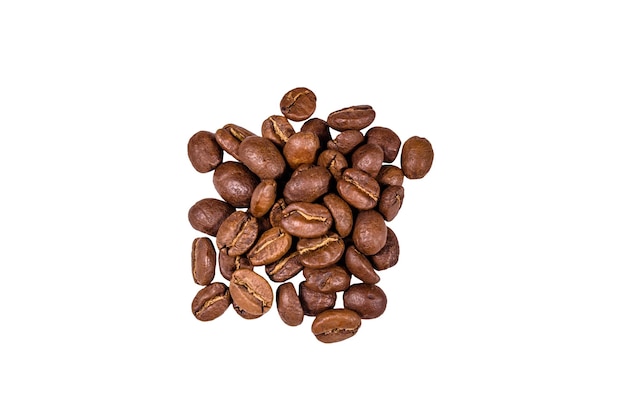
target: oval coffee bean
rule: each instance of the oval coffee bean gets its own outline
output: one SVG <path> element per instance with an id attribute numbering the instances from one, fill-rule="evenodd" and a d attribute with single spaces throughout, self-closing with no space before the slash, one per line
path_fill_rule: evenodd
<path id="1" fill-rule="evenodd" d="M 337 183 L 337 190 L 340 196 L 349 204 L 353 207 L 360 210 L 367 210 L 372 209 L 377 205 L 380 192 L 380 186 L 376 180 L 366 173 L 360 170 L 352 168 L 348 168 L 343 173 L 342 177 Z"/>
<path id="2" fill-rule="evenodd" d="M 361 323 L 361 319 L 357 312 L 346 309 L 332 309 L 321 312 L 314 320 L 311 329 L 316 338 L 320 341 L 326 343 L 332 343 L 342 341 L 355 335 L 360 327 Z"/>
<path id="3" fill-rule="evenodd" d="M 231 161 L 226 161 L 220 165 L 214 170 L 213 179 L 214 186 L 219 195 L 227 202 L 233 206 L 239 208 L 248 207 L 254 190 L 260 181 L 245 165 L 239 162 Z"/>
<path id="4" fill-rule="evenodd" d="M 335 111 L 328 116 L 327 122 L 330 127 L 338 131 L 353 130 L 360 130 L 370 125 L 375 120 L 375 112 L 371 106 L 367 105 L 357 105 Z"/>
<path id="5" fill-rule="evenodd" d="M 300 261 L 303 266 L 313 268 L 322 268 L 330 266 L 338 262 L 341 258 L 345 248 L 343 240 L 335 233 L 330 233 L 323 236 L 315 238 L 301 238 L 298 242 L 296 247 L 300 255 Z"/>
<path id="6" fill-rule="evenodd" d="M 367 256 L 375 254 L 381 250 L 385 244 L 386 240 L 387 228 L 385 221 L 381 214 L 375 210 L 368 210 L 366 211 L 361 211 L 357 216 L 355 221 L 352 235 L 352 239 L 356 248 L 363 254 Z"/>
<path id="7" fill-rule="evenodd" d="M 287 203 L 296 202 L 312 202 L 327 193 L 330 185 L 330 181 L 332 177 L 329 171 L 325 167 L 314 165 L 302 165 L 294 171 L 291 177 L 284 186 L 283 195 Z"/>
<path id="8" fill-rule="evenodd" d="M 282 217 L 282 213 L 284 209 L 285 209 L 287 205 L 284 198 L 279 198 L 274 204 L 270 210 L 269 216 L 270 222 L 273 227 L 277 227 L 281 225 Z"/>
<path id="9" fill-rule="evenodd" d="M 286 166 L 286 162 L 281 153 L 278 149 L 269 139 L 256 136 L 250 136 L 242 141 L 238 151 L 241 162 L 245 164 L 252 172 L 262 179 L 275 179 L 279 177 L 284 173 Z"/>
<path id="10" fill-rule="evenodd" d="M 313 290 L 324 293 L 333 293 L 346 290 L 350 285 L 350 275 L 343 267 L 336 265 L 332 265 L 328 267 L 319 269 L 308 268 L 304 268 L 303 273 L 305 278 L 304 285 Z"/>
<path id="11" fill-rule="evenodd" d="M 332 309 L 335 305 L 337 296 L 336 293 L 324 293 L 316 291 L 304 285 L 304 281 L 302 281 L 299 286 L 299 296 L 304 315 L 311 316 L 316 316 L 325 310 Z"/>
<path id="12" fill-rule="evenodd" d="M 334 222 L 334 228 L 340 237 L 344 238 L 351 233 L 353 225 L 353 217 L 352 210 L 348 204 L 342 198 L 337 195 L 332 193 L 328 193 L 323 198 L 323 202 L 330 212 Z"/>
<path id="13" fill-rule="evenodd" d="M 231 205 L 221 200 L 210 198 L 205 198 L 195 203 L 190 209 L 188 213 L 188 218 L 191 225 L 194 229 L 215 237 L 220 226 L 227 217 L 235 211 L 235 208 Z"/>
<path id="14" fill-rule="evenodd" d="M 253 266 L 266 265 L 277 261 L 283 257 L 288 252 L 292 245 L 292 236 L 280 227 L 273 227 L 262 234 L 254 246 L 249 251 L 247 256 Z"/>
<path id="15" fill-rule="evenodd" d="M 304 123 L 301 127 L 300 132 L 310 132 L 315 134 L 318 138 L 321 144 L 325 144 L 331 139 L 330 130 L 328 124 L 323 120 L 319 118 L 311 118 Z"/>
<path id="16" fill-rule="evenodd" d="M 401 154 L 401 166 L 405 176 L 410 179 L 416 179 L 423 178 L 430 170 L 434 158 L 434 154 L 432 146 L 428 140 L 417 136 L 413 136 L 404 143 Z"/>
<path id="17" fill-rule="evenodd" d="M 379 317 L 385 311 L 387 303 L 387 299 L 385 294 L 381 288 L 372 284 L 359 283 L 351 286 L 344 292 L 343 299 L 344 307 L 354 311 L 363 319 L 371 319 Z"/>
<path id="18" fill-rule="evenodd" d="M 246 129 L 233 124 L 228 124 L 216 131 L 215 136 L 216 141 L 221 148 L 236 159 L 239 160 L 238 150 L 241 142 L 248 136 L 254 135 L 253 133 Z"/>
<path id="19" fill-rule="evenodd" d="M 209 238 L 203 237 L 194 239 L 192 246 L 192 275 L 194 280 L 197 284 L 205 286 L 211 283 L 215 276 L 216 262 L 216 252 L 213 244 Z"/>
<path id="20" fill-rule="evenodd" d="M 283 115 L 287 118 L 294 121 L 302 121 L 307 119 L 314 113 L 316 106 L 316 95 L 310 90 L 303 87 L 299 87 L 291 90 L 284 95 L 280 103 L 280 108 Z"/>
<path id="21" fill-rule="evenodd" d="M 273 179 L 265 179 L 260 182 L 253 192 L 250 203 L 250 213 L 257 218 L 265 215 L 271 209 L 275 202 L 277 194 L 277 182 Z"/>
<path id="22" fill-rule="evenodd" d="M 303 164 L 313 164 L 316 162 L 318 150 L 320 149 L 320 142 L 318 138 L 314 133 L 306 132 L 300 132 L 292 135 L 284 146 L 283 149 L 283 154 L 286 161 L 292 170 Z"/>
<path id="23" fill-rule="evenodd" d="M 352 155 L 351 159 L 353 168 L 359 169 L 365 172 L 375 178 L 378 174 L 382 166 L 384 154 L 382 148 L 376 144 L 366 143 L 357 148 Z"/>
<path id="24" fill-rule="evenodd" d="M 265 271 L 271 281 L 278 282 L 283 282 L 297 275 L 304 268 L 300 260 L 300 256 L 299 252 L 295 251 L 290 253 L 289 253 L 279 260 L 265 266 Z"/>
<path id="25" fill-rule="evenodd" d="M 385 188 L 380 195 L 378 206 L 378 210 L 386 221 L 392 221 L 397 215 L 403 203 L 404 195 L 404 187 L 399 185 L 393 186 L 393 185 Z"/>
<path id="26" fill-rule="evenodd" d="M 401 146 L 401 141 L 397 134 L 390 129 L 383 127 L 372 127 L 365 133 L 365 139 L 368 143 L 375 144 L 381 147 L 384 153 L 384 162 L 390 163 L 394 161 L 398 154 Z"/>
<path id="27" fill-rule="evenodd" d="M 241 255 L 231 256 L 227 254 L 227 249 L 223 249 L 219 251 L 218 260 L 220 272 L 225 279 L 230 280 L 233 272 L 238 269 L 253 269 L 253 266 L 250 262 L 246 257 Z"/>
<path id="28" fill-rule="evenodd" d="M 295 326 L 299 325 L 303 322 L 304 314 L 301 303 L 294 286 L 291 282 L 280 284 L 276 291 L 276 302 L 279 315 L 283 322 L 290 326 Z"/>
<path id="29" fill-rule="evenodd" d="M 396 166 L 392 165 L 383 165 L 380 170 L 376 178 L 376 179 L 380 184 L 381 186 L 388 185 L 403 185 L 404 175 L 402 169 Z"/>
<path id="30" fill-rule="evenodd" d="M 258 235 L 258 223 L 256 218 L 245 212 L 241 211 L 235 211 L 224 221 L 220 227 L 216 236 L 216 243 L 219 250 L 226 250 L 229 256 L 242 255 L 247 252 L 254 243 Z"/>
<path id="31" fill-rule="evenodd" d="M 324 235 L 332 227 L 332 216 L 329 210 L 324 206 L 320 204 L 303 202 L 297 202 L 289 204 L 283 211 L 281 223 L 281 227 L 294 236 L 305 238 L 312 238 Z"/>
<path id="32" fill-rule="evenodd" d="M 387 237 L 386 242 L 382 249 L 377 253 L 371 256 L 370 259 L 373 267 L 377 270 L 382 270 L 387 269 L 396 265 L 399 259 L 399 243 L 397 237 L 391 228 L 387 227 Z"/>
<path id="33" fill-rule="evenodd" d="M 191 137 L 188 143 L 188 156 L 193 167 L 200 173 L 206 173 L 213 170 L 222 162 L 223 156 L 223 151 L 216 141 L 215 134 L 205 131 L 199 131 Z"/>
<path id="34" fill-rule="evenodd" d="M 336 180 L 340 180 L 344 170 L 349 166 L 347 161 L 344 155 L 339 152 L 335 150 L 330 150 L 328 149 L 321 152 L 319 156 L 317 161 L 317 165 L 324 167 L 331 173 L 332 177 Z"/>
<path id="35" fill-rule="evenodd" d="M 273 303 L 273 291 L 269 283 L 263 277 L 252 270 L 244 269 L 239 269 L 234 271 L 231 277 L 231 281 L 230 290 L 233 306 L 239 315 L 247 319 L 257 318 L 269 311 Z"/>
<path id="36" fill-rule="evenodd" d="M 282 116 L 271 116 L 262 123 L 262 137 L 268 138 L 281 149 L 284 145 L 295 132 L 294 128 L 286 117 Z"/>
<path id="37" fill-rule="evenodd" d="M 333 139 L 327 143 L 327 149 L 334 150 L 346 155 L 350 153 L 365 140 L 364 135 L 358 130 L 347 130 L 340 133 Z"/>
<path id="38" fill-rule="evenodd" d="M 223 314 L 231 303 L 231 299 L 228 287 L 222 283 L 215 282 L 210 284 L 199 291 L 192 301 L 192 312 L 197 319 L 203 321 L 208 321 L 213 320 Z"/>
<path id="39" fill-rule="evenodd" d="M 344 259 L 346 267 L 350 273 L 365 283 L 375 284 L 381 280 L 368 258 L 357 250 L 353 244 L 346 249 Z"/>

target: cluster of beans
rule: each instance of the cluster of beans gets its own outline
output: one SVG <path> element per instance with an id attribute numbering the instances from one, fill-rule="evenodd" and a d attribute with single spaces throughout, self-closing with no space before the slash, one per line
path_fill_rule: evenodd
<path id="1" fill-rule="evenodd" d="M 192 301 L 192 311 L 197 320 L 208 321 L 221 316 L 231 305 L 237 314 L 246 319 L 254 319 L 266 314 L 275 301 L 280 318 L 290 326 L 300 325 L 306 316 L 315 317 L 310 327 L 317 339 L 326 343 L 341 341 L 355 335 L 363 320 L 379 317 L 386 309 L 387 297 L 379 285 L 379 272 L 398 264 L 399 244 L 396 235 L 388 225 L 398 214 L 404 199 L 403 178 L 416 179 L 428 174 L 433 160 L 433 149 L 428 139 L 414 136 L 402 143 L 397 134 L 387 127 L 369 127 L 374 121 L 376 111 L 369 105 L 350 106 L 331 113 L 326 120 L 311 117 L 315 111 L 317 98 L 308 88 L 295 88 L 285 94 L 280 103 L 281 115 L 270 116 L 262 123 L 260 136 L 240 126 L 228 124 L 214 132 L 198 131 L 188 141 L 188 154 L 191 164 L 199 173 L 213 172 L 213 184 L 221 198 L 203 198 L 190 208 L 188 217 L 191 227 L 215 239 L 205 236 L 194 239 L 192 246 L 192 274 L 195 282 L 202 287 Z M 228 283 L 214 281 L 217 268 Z M 301 273 L 304 277 L 296 287 L 292 280 Z M 262 267 L 270 281 L 277 283 L 275 288 L 259 271 Z M 343 307 L 336 307 L 338 295 L 342 297 Z M 297 132 L 292 122 L 303 122 Z M 400 166 L 392 164 L 400 153 Z"/>

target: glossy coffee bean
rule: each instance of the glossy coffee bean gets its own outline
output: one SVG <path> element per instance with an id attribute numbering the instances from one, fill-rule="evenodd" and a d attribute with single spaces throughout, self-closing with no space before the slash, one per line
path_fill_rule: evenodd
<path id="1" fill-rule="evenodd" d="M 343 154 L 338 151 L 328 149 L 321 152 L 319 156 L 317 161 L 317 165 L 324 167 L 330 172 L 333 178 L 337 181 L 341 179 L 344 170 L 349 167 L 348 162 Z"/>
<path id="2" fill-rule="evenodd" d="M 376 144 L 366 143 L 357 148 L 351 156 L 352 167 L 363 171 L 375 178 L 378 174 L 382 166 L 384 154 L 382 148 Z"/>
<path id="3" fill-rule="evenodd" d="M 230 280 L 233 272 L 238 269 L 253 269 L 253 266 L 248 259 L 244 255 L 240 255 L 230 256 L 226 248 L 219 250 L 218 261 L 219 267 L 221 275 L 226 279 Z"/>
<path id="4" fill-rule="evenodd" d="M 265 179 L 259 183 L 253 192 L 250 203 L 250 213 L 257 218 L 261 217 L 268 213 L 274 204 L 277 196 L 277 182 L 273 179 Z"/>
<path id="5" fill-rule="evenodd" d="M 294 121 L 302 121 L 307 119 L 314 113 L 316 106 L 316 95 L 310 90 L 303 87 L 299 87 L 291 90 L 284 95 L 280 103 L 280 108 L 283 115 L 287 118 Z"/>
<path id="6" fill-rule="evenodd" d="M 221 200 L 212 198 L 206 198 L 195 203 L 190 209 L 188 213 L 188 218 L 191 225 L 194 229 L 212 236 L 216 236 L 219 227 L 228 216 L 235 211 L 235 208 L 231 205 Z"/>
<path id="7" fill-rule="evenodd" d="M 226 161 L 220 165 L 214 170 L 213 179 L 213 185 L 220 196 L 227 202 L 233 206 L 239 208 L 248 207 L 254 190 L 260 181 L 245 165 L 239 162 L 231 161 Z"/>
<path id="8" fill-rule="evenodd" d="M 300 238 L 296 246 L 300 256 L 300 261 L 303 266 L 313 268 L 322 268 L 330 266 L 338 262 L 342 257 L 345 247 L 343 240 L 335 233 L 329 233 L 323 236 L 314 238 Z"/>
<path id="9" fill-rule="evenodd" d="M 295 132 L 294 128 L 286 117 L 274 115 L 267 118 L 262 124 L 262 136 L 269 139 L 277 146 L 281 148 L 286 144 L 289 139 Z"/>
<path id="10" fill-rule="evenodd" d="M 270 285 L 265 278 L 251 270 L 245 269 L 238 269 L 232 273 L 230 284 L 230 290 L 233 306 L 239 315 L 247 319 L 258 318 L 269 311 L 273 303 L 273 291 Z"/>
<path id="11" fill-rule="evenodd" d="M 345 251 L 344 261 L 348 271 L 363 282 L 366 283 L 374 284 L 380 281 L 380 277 L 367 257 L 357 250 L 354 245 L 350 245 Z"/>
<path id="12" fill-rule="evenodd" d="M 343 239 L 351 233 L 353 225 L 353 217 L 352 210 L 348 204 L 340 197 L 336 194 L 332 193 L 328 193 L 323 198 L 323 203 L 328 209 L 332 216 L 334 224 L 334 229 Z"/>
<path id="13" fill-rule="evenodd" d="M 216 141 L 221 148 L 236 159 L 239 160 L 239 155 L 238 150 L 241 142 L 248 136 L 254 135 L 251 131 L 233 124 L 228 124 L 216 131 L 215 136 Z"/>
<path id="14" fill-rule="evenodd" d="M 213 320 L 223 314 L 231 303 L 230 293 L 228 287 L 222 283 L 214 282 L 201 289 L 194 298 L 192 302 L 192 312 L 197 319 L 203 321 L 208 321 Z"/>
<path id="15" fill-rule="evenodd" d="M 286 282 L 279 286 L 276 291 L 276 302 L 279 315 L 283 322 L 290 326 L 295 326 L 299 325 L 303 322 L 304 312 L 298 295 L 293 284 L 290 282 Z"/>
<path id="16" fill-rule="evenodd" d="M 355 247 L 363 254 L 367 256 L 375 254 L 382 249 L 386 241 L 387 227 L 384 219 L 378 211 L 374 210 L 360 211 L 355 220 L 352 237 Z"/>
<path id="17" fill-rule="evenodd" d="M 337 190 L 340 196 L 349 204 L 353 207 L 359 210 L 367 210 L 372 209 L 377 206 L 380 192 L 380 186 L 376 180 L 368 174 L 363 171 L 353 168 L 349 168 L 344 171 L 341 179 L 337 183 Z"/>
<path id="18" fill-rule="evenodd" d="M 267 138 L 255 136 L 249 136 L 241 142 L 239 149 L 239 156 L 242 163 L 261 179 L 275 179 L 281 176 L 285 170 L 286 164 L 283 156 L 276 146 Z"/>
<path id="19" fill-rule="evenodd" d="M 375 118 L 375 112 L 371 106 L 367 105 L 356 105 L 358 106 L 353 106 L 332 112 L 327 118 L 327 122 L 330 127 L 338 131 L 355 130 L 359 130 L 363 129 L 371 124 Z"/>
<path id="20" fill-rule="evenodd" d="M 302 132 L 310 132 L 315 134 L 318 138 L 321 144 L 326 144 L 331 138 L 330 130 L 328 124 L 323 119 L 317 118 L 311 118 L 305 122 L 302 126 L 300 130 Z"/>
<path id="21" fill-rule="evenodd" d="M 344 155 L 348 155 L 350 153 L 365 140 L 364 135 L 358 130 L 347 130 L 340 133 L 333 139 L 327 143 L 327 149 L 334 150 L 338 151 Z"/>
<path id="22" fill-rule="evenodd" d="M 326 343 L 332 343 L 342 341 L 351 337 L 356 334 L 361 325 L 361 319 L 357 312 L 346 309 L 330 309 L 322 312 L 315 318 L 312 324 L 311 329 L 316 338 L 320 341 Z"/>
<path id="23" fill-rule="evenodd" d="M 366 142 L 368 143 L 377 145 L 381 147 L 384 153 L 384 162 L 390 163 L 395 160 L 399 152 L 401 145 L 401 141 L 397 134 L 388 128 L 382 127 L 372 127 L 366 132 L 365 137 Z"/>
<path id="24" fill-rule="evenodd" d="M 282 198 L 278 198 L 270 210 L 269 216 L 270 222 L 273 227 L 277 227 L 281 225 L 283 215 L 283 211 L 287 205 L 284 198 L 280 197 Z"/>
<path id="25" fill-rule="evenodd" d="M 295 170 L 285 185 L 283 191 L 283 195 L 287 203 L 296 202 L 312 202 L 327 193 L 329 189 L 331 178 L 331 174 L 326 168 L 315 165 L 302 165 Z"/>
<path id="26" fill-rule="evenodd" d="M 405 176 L 410 179 L 416 179 L 423 178 L 429 171 L 432 165 L 434 157 L 434 154 L 432 146 L 428 140 L 417 136 L 413 136 L 404 143 L 401 154 L 401 166 Z"/>
<path id="27" fill-rule="evenodd" d="M 216 236 L 216 243 L 219 250 L 225 250 L 229 256 L 243 255 L 250 249 L 255 242 L 258 235 L 258 224 L 257 219 L 249 214 L 242 211 L 235 211 L 224 221 L 220 227 Z"/>
<path id="28" fill-rule="evenodd" d="M 322 311 L 330 309 L 334 307 L 336 302 L 337 294 L 333 292 L 331 293 L 324 293 L 316 291 L 305 285 L 304 281 L 299 284 L 299 296 L 304 315 L 311 316 L 315 316 L 321 313 Z"/>
<path id="29" fill-rule="evenodd" d="M 199 131 L 191 137 L 188 143 L 188 157 L 195 170 L 201 173 L 206 173 L 211 171 L 217 167 L 222 162 L 223 156 L 223 151 L 216 141 L 215 134 L 205 131 Z"/>
<path id="30" fill-rule="evenodd" d="M 329 210 L 324 206 L 320 204 L 303 202 L 296 202 L 290 204 L 283 210 L 281 223 L 281 227 L 294 236 L 305 238 L 312 238 L 324 235 L 331 227 L 333 223 L 332 216 Z"/>
<path id="31" fill-rule="evenodd" d="M 213 244 L 209 238 L 201 237 L 193 240 L 191 257 L 192 259 L 192 275 L 195 283 L 205 286 L 211 283 L 215 275 L 217 255 Z"/>
<path id="32" fill-rule="evenodd" d="M 265 271 L 271 281 L 278 282 L 283 282 L 297 275 L 304 268 L 300 260 L 300 254 L 296 250 L 287 254 L 277 261 L 265 266 Z"/>
<path id="33" fill-rule="evenodd" d="M 383 165 L 380 170 L 376 178 L 381 186 L 390 185 L 403 185 L 404 178 L 404 174 L 401 168 L 393 165 Z"/>
<path id="34" fill-rule="evenodd" d="M 292 245 L 292 236 L 280 227 L 273 227 L 262 234 L 258 239 L 256 243 L 248 252 L 247 256 L 253 266 L 266 265 L 277 261 L 283 257 L 288 252 Z"/>
<path id="35" fill-rule="evenodd" d="M 384 270 L 392 267 L 396 265 L 399 259 L 400 246 L 396 235 L 391 228 L 387 227 L 387 236 L 386 243 L 380 251 L 370 257 L 371 265 L 377 270 Z"/>
<path id="36" fill-rule="evenodd" d="M 306 132 L 300 132 L 292 135 L 284 146 L 282 151 L 285 159 L 290 168 L 294 169 L 303 164 L 314 164 L 317 159 L 317 155 L 320 148 L 320 142 L 318 138 L 314 133 Z"/>
<path id="37" fill-rule="evenodd" d="M 332 265 L 328 267 L 319 269 L 309 268 L 303 268 L 303 274 L 305 278 L 304 285 L 315 291 L 325 293 L 334 293 L 346 290 L 349 287 L 351 278 L 346 269 L 338 265 Z"/>
<path id="38" fill-rule="evenodd" d="M 386 221 L 392 221 L 397 215 L 403 203 L 404 195 L 404 190 L 403 186 L 387 186 L 381 193 L 377 209 Z"/>
<path id="39" fill-rule="evenodd" d="M 363 319 L 371 319 L 379 317 L 385 311 L 387 303 L 387 299 L 385 294 L 381 288 L 372 284 L 359 283 L 351 286 L 344 292 L 343 297 L 344 307 L 354 311 Z"/>

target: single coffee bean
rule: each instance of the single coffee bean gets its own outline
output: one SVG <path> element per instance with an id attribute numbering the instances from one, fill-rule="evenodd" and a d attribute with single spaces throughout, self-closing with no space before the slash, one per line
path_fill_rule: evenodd
<path id="1" fill-rule="evenodd" d="M 324 343 L 332 343 L 342 341 L 355 335 L 360 327 L 361 323 L 361 319 L 357 312 L 347 309 L 330 309 L 322 312 L 314 319 L 311 328 L 312 332 L 318 340 Z"/>
<path id="2" fill-rule="evenodd" d="M 304 285 L 309 288 L 315 291 L 325 293 L 334 293 L 346 290 L 350 285 L 350 275 L 346 270 L 346 269 L 338 265 L 332 265 L 328 267 L 319 269 L 307 268 L 302 269 L 305 278 Z"/>
<path id="3" fill-rule="evenodd" d="M 315 316 L 325 310 L 331 309 L 335 306 L 337 295 L 336 293 L 324 293 L 313 290 L 305 285 L 304 281 L 302 281 L 299 286 L 299 296 L 304 315 L 311 316 Z"/>
<path id="4" fill-rule="evenodd" d="M 194 229 L 212 236 L 216 236 L 219 227 L 228 216 L 235 211 L 235 208 L 231 205 L 221 200 L 210 198 L 206 198 L 195 203 L 190 209 L 188 213 L 188 218 L 191 225 Z"/>
<path id="5" fill-rule="evenodd" d="M 214 186 L 219 195 L 227 202 L 233 206 L 239 208 L 248 207 L 254 190 L 260 181 L 245 165 L 239 162 L 231 161 L 226 161 L 220 165 L 214 170 L 213 179 Z"/>
<path id="6" fill-rule="evenodd" d="M 387 303 L 387 299 L 385 294 L 381 288 L 373 284 L 358 283 L 351 286 L 343 293 L 343 302 L 345 308 L 355 311 L 363 319 L 371 319 L 379 317 L 385 311 Z"/>
<path id="7" fill-rule="evenodd" d="M 313 164 L 316 162 L 318 150 L 320 149 L 320 142 L 318 138 L 314 133 L 306 132 L 300 132 L 292 135 L 284 146 L 283 149 L 283 154 L 290 168 L 294 169 L 303 164 Z"/>
<path id="8" fill-rule="evenodd" d="M 384 153 L 384 162 L 390 163 L 394 161 L 398 154 L 401 146 L 401 141 L 397 134 L 390 129 L 383 127 L 372 127 L 365 133 L 365 139 L 367 143 L 375 144 L 381 147 Z"/>
<path id="9" fill-rule="evenodd" d="M 194 280 L 197 284 L 205 286 L 211 283 L 215 276 L 216 262 L 216 252 L 213 244 L 209 238 L 203 237 L 194 239 L 192 246 L 192 275 Z"/>
<path id="10" fill-rule="evenodd" d="M 350 153 L 358 146 L 364 141 L 364 135 L 358 130 L 347 130 L 340 133 L 333 139 L 327 143 L 327 148 L 331 150 L 335 150 L 345 155 Z"/>
<path id="11" fill-rule="evenodd" d="M 258 235 L 258 224 L 257 219 L 248 213 L 241 211 L 235 211 L 223 222 L 218 231 L 216 237 L 216 243 L 219 250 L 225 249 L 230 256 L 243 255 L 250 249 L 255 242 Z"/>
<path id="12" fill-rule="evenodd" d="M 203 321 L 208 321 L 213 320 L 223 314 L 231 303 L 231 299 L 229 289 L 224 283 L 214 282 L 201 289 L 194 298 L 192 302 L 192 312 L 197 319 Z"/>
<path id="13" fill-rule="evenodd" d="M 233 124 L 228 124 L 216 131 L 215 136 L 216 141 L 221 148 L 236 159 L 239 160 L 239 155 L 238 150 L 241 142 L 248 136 L 254 135 L 251 131 Z"/>
<path id="14" fill-rule="evenodd" d="M 253 266 L 266 265 L 277 261 L 280 259 L 288 252 L 292 245 L 292 236 L 280 227 L 273 227 L 262 234 L 254 246 L 248 252 L 247 256 Z"/>
<path id="15" fill-rule="evenodd" d="M 401 166 L 405 176 L 410 179 L 416 179 L 423 178 L 430 170 L 434 158 L 434 154 L 432 146 L 428 140 L 417 136 L 413 136 L 404 143 L 401 154 Z"/>
<path id="16" fill-rule="evenodd" d="M 254 191 L 251 197 L 250 208 L 250 213 L 257 218 L 264 216 L 271 209 L 275 202 L 277 194 L 277 182 L 273 179 L 266 179 L 261 181 Z"/>
<path id="17" fill-rule="evenodd" d="M 201 173 L 206 173 L 211 171 L 217 167 L 222 162 L 223 156 L 223 151 L 216 141 L 215 134 L 205 131 L 199 131 L 191 137 L 188 143 L 188 157 L 194 169 Z"/>
<path id="18" fill-rule="evenodd" d="M 324 206 L 320 204 L 303 202 L 296 202 L 288 205 L 283 211 L 283 217 L 281 223 L 282 228 L 294 236 L 305 238 L 312 238 L 322 236 L 329 230 L 332 225 L 332 216 L 329 210 Z"/>
<path id="19" fill-rule="evenodd" d="M 244 269 L 238 269 L 232 273 L 230 289 L 233 305 L 238 314 L 247 319 L 257 318 L 269 311 L 273 303 L 273 291 L 269 283 L 263 277 L 252 270 Z"/>
<path id="20" fill-rule="evenodd" d="M 325 167 L 314 165 L 300 165 L 293 173 L 285 185 L 283 191 L 283 195 L 287 203 L 296 202 L 312 202 L 327 193 L 330 185 L 330 181 L 332 177 L 329 171 Z"/>
<path id="21" fill-rule="evenodd" d="M 301 132 L 310 132 L 315 134 L 318 138 L 321 144 L 326 144 L 331 138 L 330 130 L 328 124 L 323 119 L 317 118 L 311 118 L 304 123 L 301 128 Z"/>
<path id="22" fill-rule="evenodd" d="M 340 197 L 336 194 L 332 193 L 328 193 L 323 198 L 323 202 L 330 212 L 334 222 L 334 227 L 339 236 L 343 238 L 347 237 L 351 233 L 353 225 L 353 217 L 352 210 L 348 204 Z"/>
<path id="23" fill-rule="evenodd" d="M 278 149 L 269 139 L 256 136 L 249 136 L 241 142 L 239 149 L 239 155 L 242 162 L 255 174 L 262 179 L 275 179 L 281 176 L 284 172 L 286 167 L 286 163 L 281 153 Z"/>
<path id="24" fill-rule="evenodd" d="M 271 281 L 278 282 L 283 282 L 297 275 L 304 268 L 300 260 L 300 256 L 299 252 L 295 251 L 290 253 L 289 253 L 279 260 L 265 266 L 265 271 Z"/>
<path id="25" fill-rule="evenodd" d="M 322 268 L 330 266 L 338 262 L 341 258 L 345 248 L 343 240 L 335 233 L 329 233 L 323 236 L 314 238 L 300 238 L 296 246 L 300 256 L 300 261 L 303 266 L 313 268 Z"/>
<path id="26" fill-rule="evenodd" d="M 295 326 L 299 325 L 303 322 L 304 314 L 302 306 L 299 297 L 296 292 L 294 285 L 289 281 L 278 286 L 276 293 L 276 300 L 278 313 L 283 322 L 290 326 Z"/>
<path id="27" fill-rule="evenodd" d="M 330 127 L 338 131 L 355 130 L 360 130 L 370 125 L 375 120 L 375 112 L 371 106 L 367 105 L 356 105 L 358 106 L 353 106 L 332 112 L 327 118 L 327 122 Z"/>
<path id="28" fill-rule="evenodd" d="M 357 148 L 352 155 L 351 159 L 353 168 L 359 169 L 365 172 L 375 178 L 378 174 L 382 166 L 384 154 L 382 148 L 376 144 L 366 143 Z"/>
<path id="29" fill-rule="evenodd" d="M 352 237 L 355 246 L 363 255 L 373 255 L 382 249 L 385 244 L 386 240 L 387 227 L 384 219 L 378 211 L 374 210 L 360 211 L 355 220 Z"/>
<path id="30" fill-rule="evenodd" d="M 299 87 L 291 90 L 284 95 L 280 103 L 280 108 L 283 115 L 287 118 L 294 121 L 302 121 L 307 119 L 314 113 L 316 106 L 316 95 L 310 90 L 303 87 Z"/>
<path id="31" fill-rule="evenodd" d="M 381 186 L 390 185 L 403 185 L 404 175 L 402 169 L 396 166 L 392 165 L 383 165 L 380 170 L 376 178 Z"/>
<path id="32" fill-rule="evenodd" d="M 262 124 L 262 136 L 271 140 L 274 144 L 281 149 L 284 145 L 295 132 L 294 128 L 286 117 L 282 116 L 275 116 L 277 115 L 268 117 Z"/>
<path id="33" fill-rule="evenodd" d="M 249 260 L 245 256 L 241 255 L 229 256 L 226 248 L 219 250 L 218 260 L 220 272 L 225 279 L 230 280 L 233 272 L 238 269 L 253 269 L 253 266 Z"/>
<path id="34" fill-rule="evenodd" d="M 359 210 L 367 210 L 372 209 L 377 205 L 380 192 L 380 186 L 376 180 L 368 174 L 358 169 L 353 168 L 349 168 L 344 171 L 341 179 L 337 183 L 337 190 L 340 196 L 349 204 L 353 207 Z"/>
<path id="35" fill-rule="evenodd" d="M 379 199 L 378 210 L 386 221 L 392 221 L 397 215 L 402 206 L 404 195 L 404 190 L 403 186 L 397 185 L 387 186 L 382 192 Z"/>
<path id="36" fill-rule="evenodd" d="M 350 245 L 345 252 L 344 260 L 346 267 L 350 273 L 365 283 L 375 284 L 381 280 L 379 276 L 366 256 L 359 252 L 354 245 Z"/>
<path id="37" fill-rule="evenodd" d="M 270 222 L 273 227 L 277 227 L 281 225 L 282 217 L 283 217 L 282 213 L 284 209 L 285 209 L 287 205 L 284 198 L 279 198 L 274 204 L 270 210 L 269 216 Z"/>
<path id="38" fill-rule="evenodd" d="M 330 172 L 333 178 L 337 181 L 341 179 L 344 170 L 349 166 L 345 156 L 338 151 L 328 149 L 321 152 L 319 156 L 317 161 L 317 165 L 324 167 Z"/>
<path id="39" fill-rule="evenodd" d="M 391 228 L 387 227 L 387 236 L 386 243 L 380 251 L 370 257 L 372 265 L 376 270 L 382 270 L 387 269 L 396 265 L 399 259 L 399 251 L 400 249 L 397 237 Z"/>

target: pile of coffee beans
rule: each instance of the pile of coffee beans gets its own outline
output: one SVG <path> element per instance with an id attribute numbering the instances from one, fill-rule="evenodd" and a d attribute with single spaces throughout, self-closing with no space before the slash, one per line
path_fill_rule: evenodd
<path id="1" fill-rule="evenodd" d="M 424 177 L 430 169 L 434 155 L 430 141 L 416 135 L 402 143 L 398 135 L 387 127 L 369 127 L 375 119 L 375 111 L 370 105 L 355 105 L 332 112 L 326 119 L 312 118 L 318 98 L 308 88 L 295 88 L 285 94 L 280 103 L 281 115 L 269 116 L 261 125 L 260 135 L 234 124 L 228 124 L 214 132 L 198 131 L 188 141 L 188 157 L 195 170 L 202 173 L 212 172 L 214 188 L 221 198 L 203 198 L 190 207 L 188 218 L 192 227 L 206 235 L 195 239 L 192 245 L 192 273 L 195 283 L 202 286 L 192 302 L 192 311 L 197 320 L 208 321 L 221 316 L 231 306 L 236 313 L 246 319 L 255 319 L 267 313 L 276 302 L 279 317 L 289 326 L 302 325 L 305 316 L 314 317 L 311 328 L 316 338 L 325 343 L 337 342 L 354 336 L 364 320 L 379 317 L 386 309 L 387 297 L 379 285 L 379 272 L 395 266 L 399 258 L 399 241 L 388 224 L 397 216 L 404 199 L 403 178 L 416 179 Z M 214 281 L 217 268 L 228 284 Z M 301 272 L 303 277 L 296 286 L 293 281 Z M 342 297 L 343 307 L 336 307 L 338 297 Z M 400 167 L 393 164 L 400 152 Z M 293 122 L 303 122 L 297 132 Z"/>

